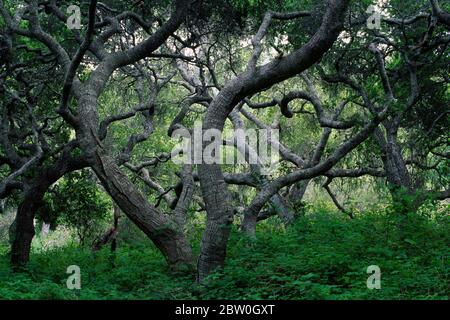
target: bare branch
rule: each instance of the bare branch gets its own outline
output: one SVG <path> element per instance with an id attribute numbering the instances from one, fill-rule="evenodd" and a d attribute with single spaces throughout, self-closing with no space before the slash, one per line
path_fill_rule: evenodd
<path id="1" fill-rule="evenodd" d="M 257 32 L 251 41 L 253 48 L 252 55 L 248 62 L 247 71 L 254 71 L 256 67 L 257 62 L 261 54 L 262 50 L 261 42 L 267 33 L 272 19 L 286 20 L 295 19 L 300 17 L 311 16 L 310 12 L 300 11 L 288 13 L 281 13 L 270 11 L 268 11 L 265 15 L 261 24 Z"/>

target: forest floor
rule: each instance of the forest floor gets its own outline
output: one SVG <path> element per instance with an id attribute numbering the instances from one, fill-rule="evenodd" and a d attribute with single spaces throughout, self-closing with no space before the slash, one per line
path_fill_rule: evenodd
<path id="1" fill-rule="evenodd" d="M 195 275 L 169 271 L 163 258 L 149 241 L 131 245 L 120 242 L 113 262 L 108 247 L 95 254 L 87 248 L 81 248 L 74 244 L 46 251 L 34 250 L 27 270 L 22 273 L 11 273 L 6 246 L 0 246 L 0 299 L 448 299 L 450 291 L 450 226 L 449 215 L 445 213 L 439 216 L 415 215 L 400 220 L 387 213 L 380 214 L 368 213 L 351 220 L 333 213 L 318 212 L 297 219 L 296 224 L 284 230 L 274 218 L 263 223 L 258 227 L 258 240 L 251 242 L 243 238 L 235 229 L 230 242 L 226 264 L 223 274 L 215 273 L 204 287 L 195 286 Z M 81 290 L 67 290 L 66 281 L 69 276 L 66 272 L 68 265 L 79 265 L 81 272 Z M 366 271 L 370 265 L 377 265 L 381 271 L 381 289 L 367 289 L 367 279 L 372 275 Z M 192 234 L 194 251 L 198 251 L 201 229 Z"/>

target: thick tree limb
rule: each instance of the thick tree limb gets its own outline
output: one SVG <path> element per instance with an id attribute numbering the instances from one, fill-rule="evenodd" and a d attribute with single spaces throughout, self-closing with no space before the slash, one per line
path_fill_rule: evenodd
<path id="1" fill-rule="evenodd" d="M 432 4 L 433 13 L 438 19 L 439 22 L 444 24 L 448 27 L 450 27 L 450 13 L 443 11 L 440 6 L 438 0 L 430 0 L 431 6 Z"/>

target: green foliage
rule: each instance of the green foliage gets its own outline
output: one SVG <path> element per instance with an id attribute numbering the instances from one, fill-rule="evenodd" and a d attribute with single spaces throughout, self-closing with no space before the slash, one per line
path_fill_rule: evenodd
<path id="1" fill-rule="evenodd" d="M 141 231 L 127 219 L 120 220 L 119 246 L 113 267 L 109 253 L 106 249 L 94 255 L 84 246 L 104 229 L 111 212 L 110 202 L 86 169 L 64 176 L 46 195 L 37 219 L 51 223 L 53 228 L 60 224 L 77 233 L 81 247 L 70 242 L 66 229 L 62 228 L 64 247 L 49 249 L 34 242 L 31 261 L 26 273 L 11 274 L 7 247 L 0 247 L 0 299 L 347 299 L 447 299 L 449 290 L 449 223 L 448 208 L 437 208 L 432 196 L 416 211 L 423 194 L 386 188 L 385 180 L 368 178 L 333 183 L 338 196 L 344 197 L 343 206 L 355 214 L 356 219 L 349 221 L 343 214 L 335 213 L 329 198 L 320 187 L 313 196 L 314 206 L 305 201 L 294 205 L 299 220 L 285 231 L 276 217 L 258 225 L 258 241 L 245 240 L 235 229 L 230 243 L 225 270 L 212 275 L 204 288 L 193 285 L 195 276 L 170 273 L 162 256 Z M 390 107 L 390 117 L 402 114 L 397 138 L 405 159 L 417 159 L 434 170 L 422 172 L 412 164 L 411 175 L 418 189 L 440 190 L 449 184 L 449 160 L 436 160 L 438 153 L 447 154 L 449 118 L 446 109 L 449 103 L 447 48 L 420 52 L 413 49 L 429 26 L 425 19 L 403 29 L 382 23 L 382 35 L 401 49 L 382 51 L 396 100 Z M 209 42 L 222 44 L 210 48 L 218 81 L 223 84 L 235 70 L 239 72 L 245 68 L 252 47 L 243 44 L 255 34 L 267 10 L 281 11 L 310 10 L 312 16 L 290 21 L 273 20 L 262 44 L 270 59 L 276 58 L 270 47 L 276 48 L 277 58 L 304 44 L 316 30 L 325 11 L 325 2 L 317 0 L 219 0 L 202 2 L 190 8 L 195 14 L 183 23 L 192 34 L 210 34 Z M 366 90 L 370 99 L 380 106 L 385 104 L 386 98 L 373 55 L 366 48 L 380 32 L 350 27 L 346 24 L 346 30 L 322 60 L 321 64 L 326 73 L 342 72 L 349 75 Z M 63 79 L 57 68 L 48 69 L 35 55 L 38 50 L 48 55 L 49 49 L 35 39 L 17 35 L 17 44 L 23 47 L 12 52 L 19 62 L 26 62 L 31 68 L 30 78 L 49 87 L 40 93 L 34 111 L 39 122 L 47 122 L 46 131 L 51 132 L 50 147 L 57 148 L 74 137 L 74 131 L 61 120 L 52 118 L 59 103 L 59 89 Z M 135 147 L 131 161 L 138 164 L 163 152 L 170 152 L 175 142 L 167 138 L 167 127 L 177 113 L 185 94 L 175 83 L 177 76 L 158 95 L 155 102 L 154 132 L 148 139 Z M 288 148 L 303 156 L 312 156 L 324 129 L 314 121 L 313 107 L 296 99 L 289 106 L 297 113 L 293 119 L 281 118 L 281 139 Z M 350 101 L 341 115 L 341 120 L 355 120 L 357 124 L 351 131 L 332 131 L 323 159 L 343 141 L 360 130 L 365 116 L 358 95 L 338 84 L 320 84 L 316 72 L 310 72 L 327 113 L 332 114 L 343 99 Z M 138 103 L 133 81 L 117 72 L 99 98 L 99 118 L 127 112 Z M 130 134 L 142 133 L 142 114 L 112 125 L 103 143 L 111 155 L 116 155 L 127 144 Z M 342 168 L 383 167 L 380 147 L 374 139 L 370 139 L 338 163 Z M 40 10 L 42 26 L 71 54 L 78 45 L 70 30 L 54 17 L 46 16 Z M 305 90 L 305 84 L 296 77 L 266 89 L 251 99 L 261 102 L 283 97 L 288 91 Z M 419 10 L 429 1 L 386 1 L 385 13 L 394 18 L 405 18 Z M 179 167 L 170 161 L 151 168 L 150 174 L 167 190 L 174 185 Z M 190 210 L 185 228 L 194 249 L 198 253 L 205 216 Z M 409 64 L 407 57 L 419 62 L 418 74 L 420 97 L 411 110 L 405 110 L 410 93 Z M 78 264 L 82 271 L 82 291 L 71 291 L 65 288 L 66 266 Z M 148 1 L 138 12 L 164 17 L 171 4 L 169 0 Z M 366 289 L 367 266 L 376 264 L 382 269 L 382 290 Z M 394 197 L 392 205 L 367 212 L 368 203 L 378 201 L 389 189 Z M 195 104 L 182 123 L 189 127 L 204 116 L 202 107 Z M 146 63 L 161 76 L 168 76 L 172 70 L 170 65 L 147 58 Z M 253 110 L 264 123 L 271 124 L 278 108 Z M 354 17 L 366 11 L 372 0 L 351 1 L 351 11 Z M 134 177 L 133 182 L 144 191 L 153 205 L 159 194 Z M 241 194 L 245 204 L 259 191 L 232 186 L 233 192 Z M 24 104 L 14 104 L 14 111 L 20 123 L 29 117 Z M 82 82 L 90 77 L 92 64 L 81 64 L 78 74 Z M 106 1 L 120 11 L 137 9 L 133 3 Z M 6 86 L 17 91 L 23 90 L 21 82 L 8 75 L 5 79 Z M 273 178 L 293 171 L 292 164 L 282 163 Z M 0 240 L 5 237 L 12 215 L 0 223 Z M 223 166 L 226 172 L 243 172 L 246 166 Z M 4 5 L 12 14 L 20 1 L 9 1 Z M 14 194 L 8 199 L 16 208 L 21 196 Z M 7 166 L 0 166 L 0 177 L 8 176 Z M 80 4 L 84 13 L 89 2 L 76 1 L 70 4 Z M 85 32 L 87 15 L 83 15 L 81 35 Z M 163 202 L 157 209 L 169 212 L 167 204 Z M 40 168 L 35 168 L 23 176 L 32 177 Z M 53 157 L 45 157 L 43 165 L 51 164 Z M 445 30 L 439 25 L 434 32 L 444 34 Z M 226 123 L 224 133 L 231 131 L 231 123 Z M 127 26 L 132 33 L 134 21 L 128 21 Z M 30 150 L 17 148 L 22 156 Z M 21 21 L 20 27 L 27 28 L 29 22 Z M 316 190 L 322 178 L 315 178 Z M 73 149 L 73 155 L 80 154 L 80 149 Z M 4 21 L 0 17 L 0 27 L 4 29 Z M 145 98 L 152 93 L 144 90 Z M 73 100 L 70 107 L 77 110 Z M 442 6 L 449 11 L 449 3 Z M 24 142 L 32 142 L 29 135 Z M 0 155 L 6 153 L 0 146 Z M 256 126 L 247 123 L 248 129 Z"/>
<path id="2" fill-rule="evenodd" d="M 93 179 L 92 174 L 89 170 L 81 170 L 68 174 L 55 185 L 50 192 L 46 194 L 44 205 L 40 210 L 39 217 L 44 221 L 51 223 L 53 230 L 58 225 L 64 225 L 76 231 L 81 244 L 86 244 L 86 240 L 92 240 L 103 230 L 102 226 L 111 215 L 111 203 L 109 199 L 105 194 L 101 192 Z"/>
<path id="3" fill-rule="evenodd" d="M 351 221 L 342 215 L 308 208 L 309 212 L 286 231 L 275 218 L 259 225 L 257 230 L 258 240 L 252 242 L 242 237 L 235 231 L 230 242 L 226 266 L 222 273 L 214 273 L 204 287 L 194 285 L 194 276 L 170 272 L 163 258 L 156 248 L 147 241 L 129 246 L 120 241 L 114 266 L 111 266 L 109 250 L 103 250 L 94 255 L 86 249 L 81 249 L 73 245 L 45 252 L 34 253 L 26 274 L 11 274 L 6 249 L 0 249 L 0 298 L 5 299 L 232 299 L 448 299 L 450 279 L 450 240 L 448 208 L 438 209 L 431 204 L 421 209 L 421 213 L 409 216 L 407 228 L 400 233 L 398 227 L 398 215 L 394 216 L 388 212 L 378 213 L 367 212 Z M 79 291 L 66 289 L 66 267 L 74 264 L 80 266 L 82 287 Z M 368 265 L 379 265 L 382 273 L 380 290 L 370 290 L 366 288 L 367 272 Z M 194 243 L 198 243 L 201 232 L 195 232 Z"/>
<path id="4" fill-rule="evenodd" d="M 408 230 L 399 232 L 395 218 L 387 214 L 368 213 L 350 221 L 325 212 L 316 212 L 299 221 L 287 231 L 282 231 L 277 224 L 260 226 L 258 241 L 249 245 L 244 240 L 235 238 L 229 254 L 230 258 L 223 274 L 212 275 L 213 280 L 205 294 L 207 298 L 244 299 L 447 299 L 450 273 L 449 264 L 450 260 L 448 226 L 448 216 L 442 220 L 430 220 L 417 215 L 408 219 Z M 366 286 L 367 275 L 366 270 L 369 265 L 379 265 L 382 273 L 382 290 L 369 290 Z"/>

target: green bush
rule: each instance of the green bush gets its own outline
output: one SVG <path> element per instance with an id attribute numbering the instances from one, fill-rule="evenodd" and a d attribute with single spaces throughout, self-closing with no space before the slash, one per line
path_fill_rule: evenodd
<path id="1" fill-rule="evenodd" d="M 405 230 L 399 230 L 398 217 L 388 213 L 366 213 L 350 220 L 341 214 L 317 211 L 308 213 L 286 230 L 275 217 L 258 226 L 256 242 L 243 238 L 236 229 L 232 232 L 226 265 L 223 271 L 212 274 L 204 287 L 194 285 L 194 275 L 170 273 L 162 256 L 150 242 L 146 241 L 132 247 L 121 242 L 112 265 L 110 253 L 106 248 L 94 255 L 88 249 L 79 247 L 74 244 L 44 252 L 34 252 L 26 273 L 11 273 L 6 248 L 0 248 L 0 299 L 266 299 L 448 299 L 450 272 L 450 248 L 449 216 L 445 212 L 433 217 L 424 213 L 408 216 Z M 74 264 L 81 267 L 81 290 L 70 290 L 66 288 L 66 267 Z M 365 286 L 368 276 L 366 272 L 368 265 L 378 265 L 381 269 L 381 290 L 370 290 Z M 195 232 L 194 244 L 200 240 L 200 232 Z"/>

